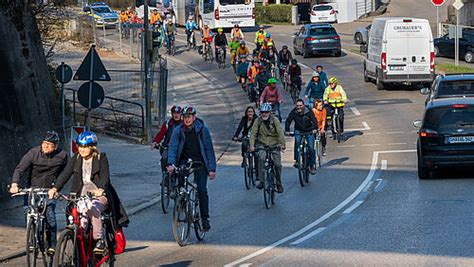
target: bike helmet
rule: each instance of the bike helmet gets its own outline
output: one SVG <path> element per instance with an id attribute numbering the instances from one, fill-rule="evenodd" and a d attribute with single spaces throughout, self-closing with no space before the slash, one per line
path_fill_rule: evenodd
<path id="1" fill-rule="evenodd" d="M 223 28 L 218 28 L 218 32 L 221 33 L 223 32 Z"/>
<path id="2" fill-rule="evenodd" d="M 187 106 L 183 108 L 182 111 L 182 115 L 195 115 L 196 113 L 196 109 L 190 106 Z"/>
<path id="3" fill-rule="evenodd" d="M 312 77 L 320 77 L 319 73 L 315 71 L 314 71 L 312 75 Z"/>
<path id="4" fill-rule="evenodd" d="M 193 20 L 194 19 L 193 15 L 189 15 L 188 18 L 188 20 Z"/>
<path id="5" fill-rule="evenodd" d="M 296 65 L 297 64 L 297 60 L 296 59 L 292 59 L 291 62 L 291 64 Z"/>
<path id="6" fill-rule="evenodd" d="M 173 113 L 180 113 L 182 112 L 182 108 L 179 106 L 174 106 L 169 110 Z"/>
<path id="7" fill-rule="evenodd" d="M 323 69 L 323 66 L 321 65 L 317 65 L 316 68 L 319 68 Z"/>
<path id="8" fill-rule="evenodd" d="M 97 136 L 94 132 L 90 131 L 84 131 L 86 132 L 82 132 L 76 139 L 76 144 L 80 146 L 96 146 L 98 142 L 98 140 Z"/>
<path id="9" fill-rule="evenodd" d="M 288 46 L 287 45 L 283 45 L 282 48 L 282 49 L 286 50 L 284 49 L 288 49 Z"/>
<path id="10" fill-rule="evenodd" d="M 272 105 L 269 103 L 266 102 L 264 103 L 260 106 L 260 112 L 271 112 L 272 110 Z"/>
<path id="11" fill-rule="evenodd" d="M 264 27 L 265 26 L 261 25 L 260 24 L 259 29 L 264 29 Z"/>
<path id="12" fill-rule="evenodd" d="M 234 28 L 239 28 L 239 26 L 240 25 L 236 24 L 235 23 Z"/>
<path id="13" fill-rule="evenodd" d="M 270 38 L 271 36 L 271 34 L 270 33 L 266 33 L 266 38 Z"/>
<path id="14" fill-rule="evenodd" d="M 277 82 L 278 81 L 274 78 L 269 78 L 268 82 L 266 83 L 271 84 L 276 84 Z"/>
<path id="15" fill-rule="evenodd" d="M 337 78 L 333 77 L 332 76 L 329 80 L 329 84 L 337 84 L 338 83 Z"/>
<path id="16" fill-rule="evenodd" d="M 243 39 L 241 42 L 240 40 L 240 45 L 246 45 L 245 41 Z"/>
<path id="17" fill-rule="evenodd" d="M 171 19 L 172 18 L 171 14 L 167 14 L 166 17 L 167 19 Z"/>
<path id="18" fill-rule="evenodd" d="M 43 137 L 42 141 L 50 142 L 51 143 L 58 144 L 60 140 L 58 133 L 54 131 L 47 131 Z"/>

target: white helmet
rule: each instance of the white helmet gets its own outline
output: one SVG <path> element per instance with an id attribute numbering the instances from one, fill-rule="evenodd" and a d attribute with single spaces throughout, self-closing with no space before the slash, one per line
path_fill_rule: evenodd
<path id="1" fill-rule="evenodd" d="M 194 16 L 193 15 L 189 15 L 188 18 L 188 20 L 193 20 L 194 18 Z"/>

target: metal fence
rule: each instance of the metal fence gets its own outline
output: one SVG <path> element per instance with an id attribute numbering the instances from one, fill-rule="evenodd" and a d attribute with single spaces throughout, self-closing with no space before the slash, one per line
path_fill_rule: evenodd
<path id="1" fill-rule="evenodd" d="M 356 5 L 356 17 L 359 18 L 360 18 L 373 11 L 372 6 L 372 0 L 357 0 Z"/>
<path id="2" fill-rule="evenodd" d="M 439 37 L 447 35 L 450 39 L 451 39 L 455 38 L 456 32 L 456 25 L 452 24 L 439 23 Z M 462 32 L 466 29 L 467 29 L 474 32 L 474 27 L 472 26 L 459 25 L 459 30 L 458 28 L 460 38 L 462 38 Z"/>

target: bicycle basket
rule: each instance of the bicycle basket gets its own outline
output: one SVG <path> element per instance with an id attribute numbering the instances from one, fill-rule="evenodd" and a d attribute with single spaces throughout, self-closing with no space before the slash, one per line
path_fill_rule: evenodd
<path id="1" fill-rule="evenodd" d="M 116 243 L 115 250 L 115 254 L 120 254 L 124 252 L 126 245 L 126 238 L 124 234 L 123 229 L 122 227 L 118 227 L 115 232 L 115 245 Z"/>

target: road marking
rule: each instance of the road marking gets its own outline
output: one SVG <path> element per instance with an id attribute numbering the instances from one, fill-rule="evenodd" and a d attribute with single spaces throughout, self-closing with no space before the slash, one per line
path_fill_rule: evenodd
<path id="1" fill-rule="evenodd" d="M 245 263 L 247 264 L 242 264 L 238 266 L 240 267 L 249 267 L 253 264 L 251 263 Z"/>
<path id="2" fill-rule="evenodd" d="M 381 165 L 381 170 L 387 170 L 387 160 L 382 160 Z"/>
<path id="3" fill-rule="evenodd" d="M 307 64 L 299 63 L 299 64 L 299 65 L 306 69 L 310 69 L 312 68 L 306 65 Z"/>
<path id="4" fill-rule="evenodd" d="M 406 143 L 388 143 L 389 146 L 406 145 L 408 144 Z"/>
<path id="5" fill-rule="evenodd" d="M 418 133 L 420 131 L 418 130 L 415 130 L 411 131 L 411 133 Z"/>
<path id="6" fill-rule="evenodd" d="M 318 234 L 322 232 L 327 228 L 325 227 L 320 227 L 306 235 L 299 239 L 291 243 L 290 245 L 297 245 Z"/>
<path id="7" fill-rule="evenodd" d="M 393 134 L 402 134 L 406 132 L 400 131 L 394 131 L 392 132 L 388 132 L 386 133 L 390 135 Z"/>
<path id="8" fill-rule="evenodd" d="M 365 144 L 360 146 L 364 147 L 371 147 L 378 146 L 381 144 Z"/>
<path id="9" fill-rule="evenodd" d="M 366 192 L 369 190 L 373 183 L 373 181 L 370 181 L 364 189 L 363 191 Z"/>
<path id="10" fill-rule="evenodd" d="M 363 121 L 362 124 L 364 128 L 359 128 L 349 129 L 345 129 L 346 132 L 355 131 L 366 131 L 371 130 L 371 129 L 367 122 Z"/>
<path id="11" fill-rule="evenodd" d="M 339 146 L 336 147 L 340 148 L 351 148 L 356 146 L 354 145 L 343 145 Z"/>
<path id="12" fill-rule="evenodd" d="M 350 213 L 362 204 L 365 201 L 360 200 L 358 201 L 357 201 L 351 206 L 344 211 L 343 214 L 347 214 Z"/>
<path id="13" fill-rule="evenodd" d="M 378 135 L 381 133 L 377 132 L 370 132 L 368 133 L 363 134 L 365 135 Z"/>
<path id="14" fill-rule="evenodd" d="M 353 113 L 357 116 L 360 116 L 361 114 L 357 108 L 356 107 L 352 107 L 349 109 L 351 109 Z"/>

